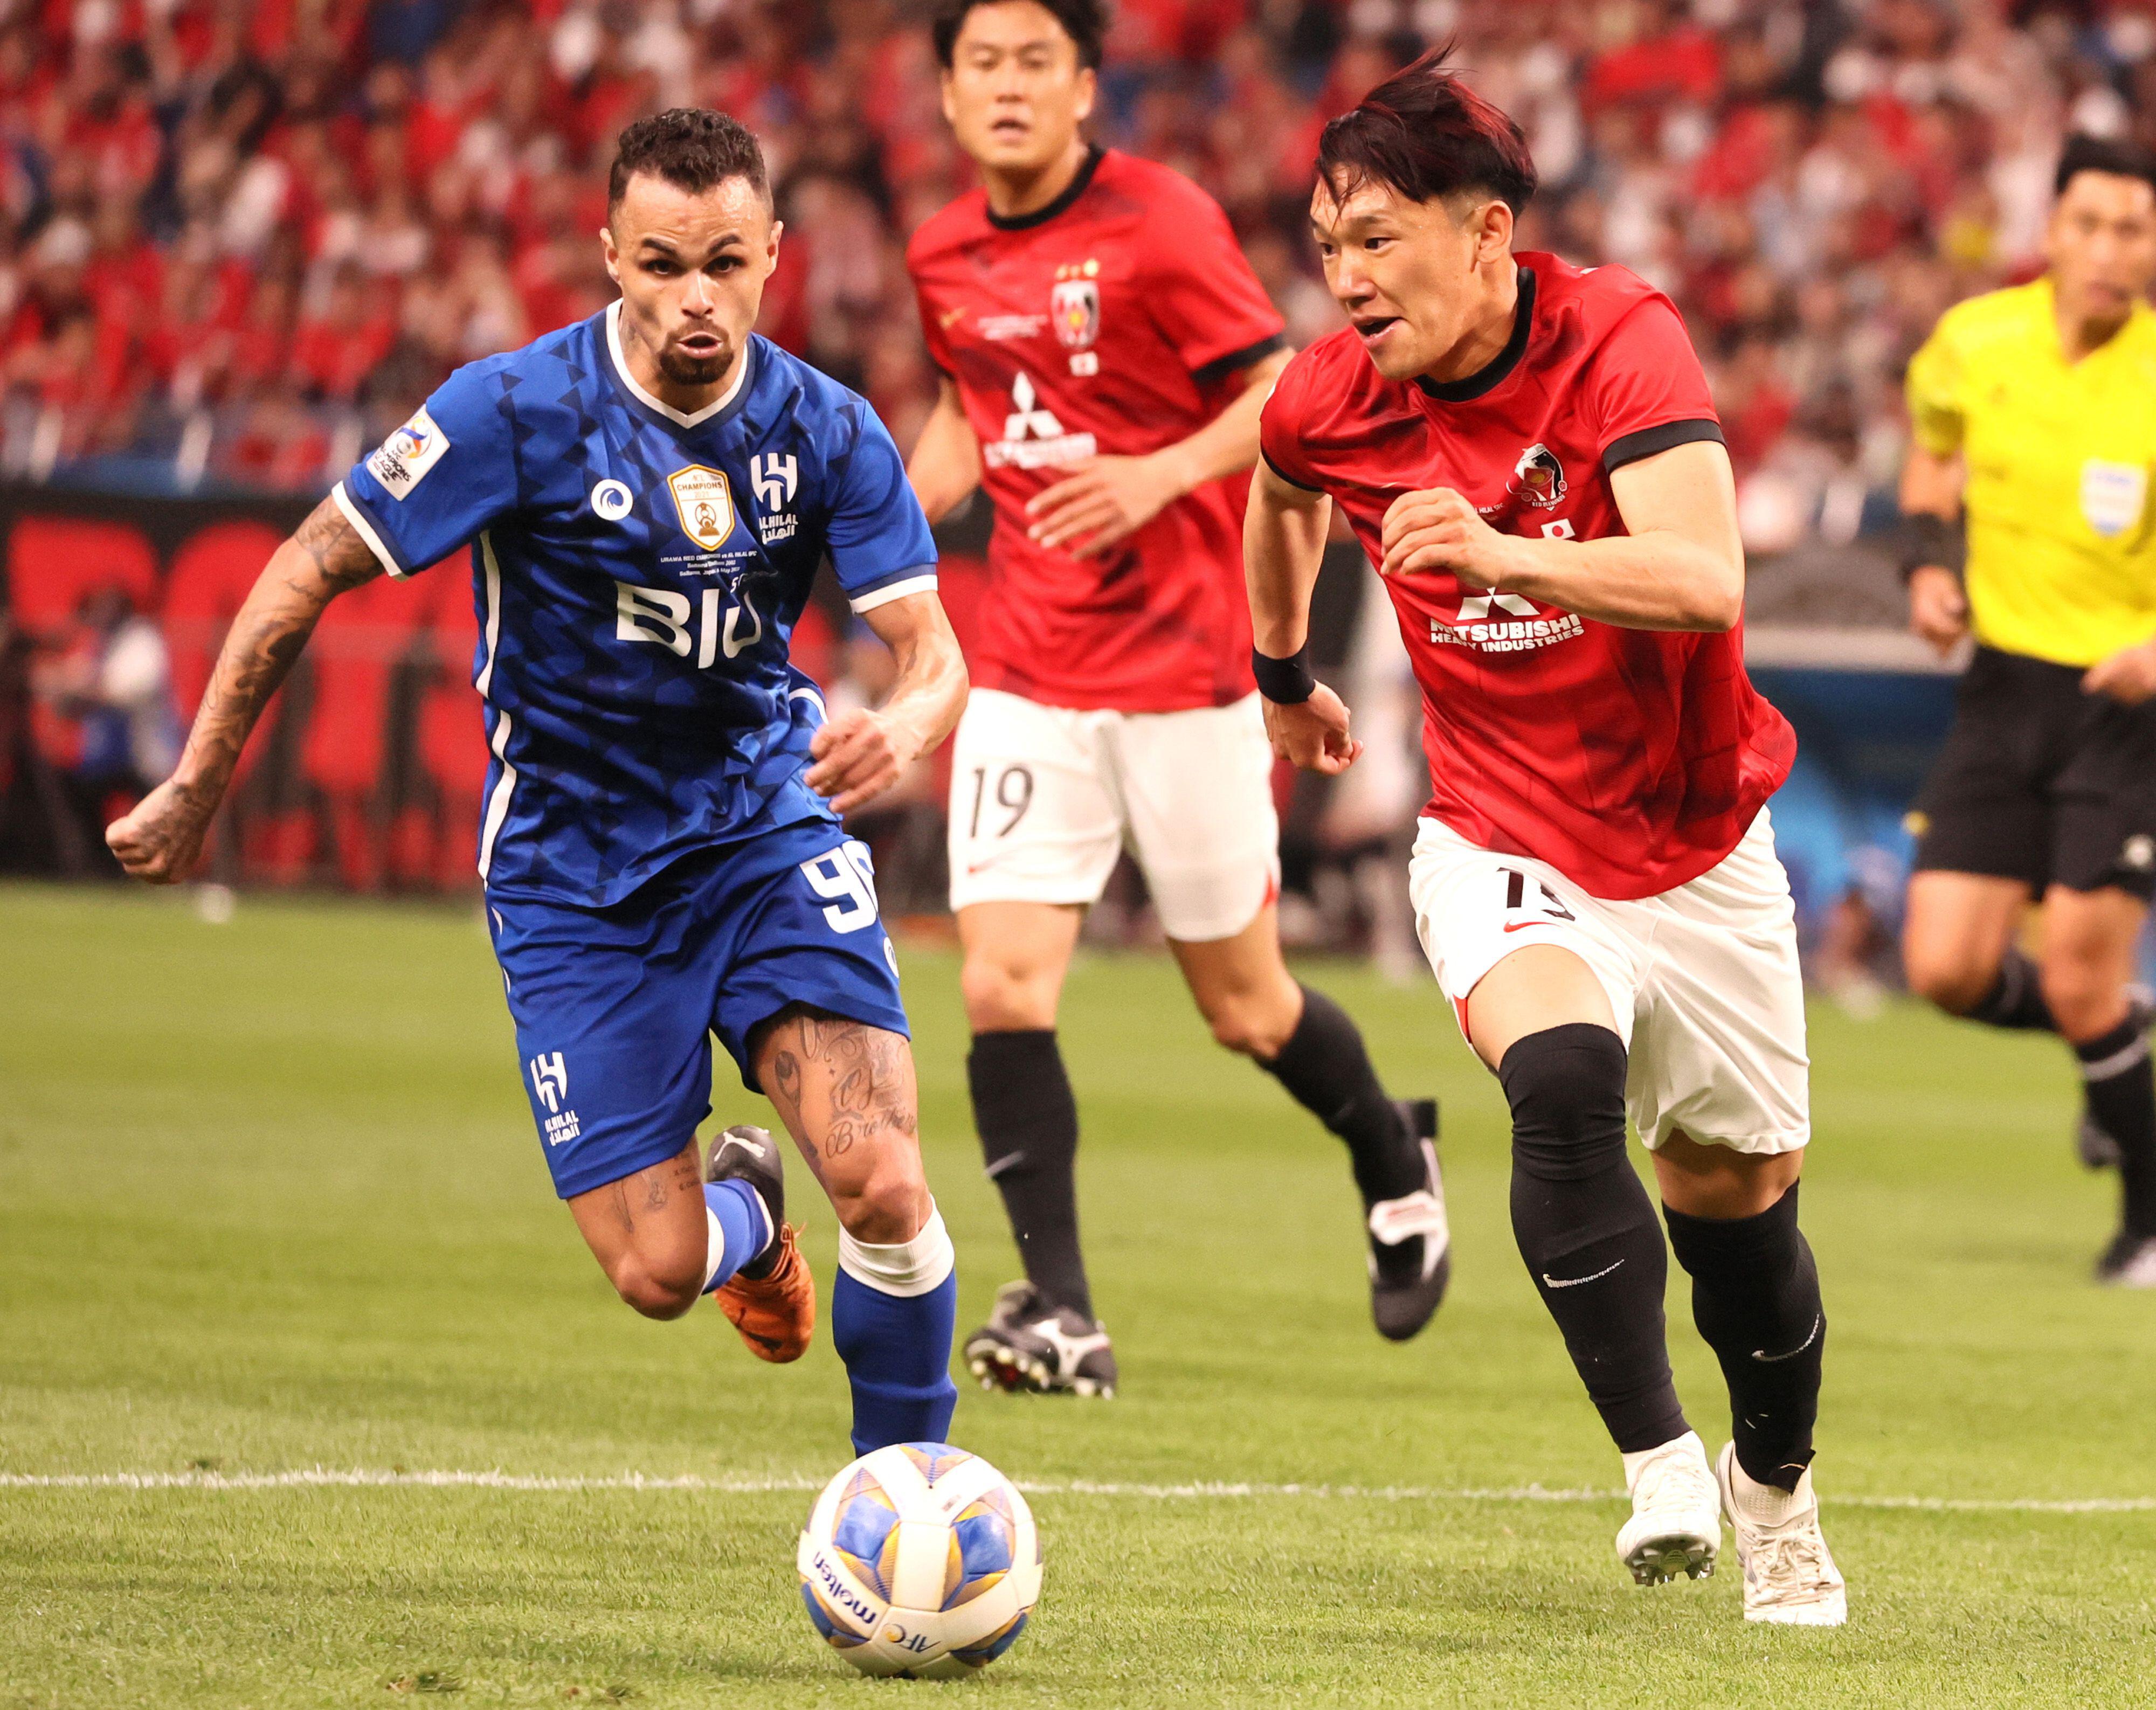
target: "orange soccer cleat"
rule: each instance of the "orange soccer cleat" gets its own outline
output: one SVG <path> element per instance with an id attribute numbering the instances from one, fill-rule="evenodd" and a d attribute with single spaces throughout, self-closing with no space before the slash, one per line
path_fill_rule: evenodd
<path id="1" fill-rule="evenodd" d="M 806 1352 L 812 1340 L 817 1311 L 817 1292 L 813 1271 L 798 1248 L 796 1227 L 782 1224 L 776 1242 L 753 1269 L 769 1266 L 768 1274 L 755 1279 L 741 1271 L 712 1293 L 715 1301 L 758 1358 L 780 1364 L 797 1360 Z"/>
<path id="2" fill-rule="evenodd" d="M 715 1138 L 705 1173 L 707 1182 L 740 1178 L 755 1190 L 777 1230 L 776 1238 L 758 1258 L 739 1270 L 712 1295 L 723 1312 L 757 1358 L 780 1364 L 799 1359 L 811 1343 L 816 1318 L 817 1297 L 813 1272 L 798 1250 L 796 1228 L 784 1223 L 783 1180 L 780 1149 L 767 1130 L 745 1124 L 729 1127 Z"/>

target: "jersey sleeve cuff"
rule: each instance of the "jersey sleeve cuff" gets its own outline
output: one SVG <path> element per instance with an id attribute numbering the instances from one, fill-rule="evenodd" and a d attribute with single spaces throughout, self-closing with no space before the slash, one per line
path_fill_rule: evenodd
<path id="1" fill-rule="evenodd" d="M 1276 332 L 1250 345 L 1208 361 L 1191 370 L 1194 379 L 1200 388 L 1209 388 L 1286 347 L 1286 340 L 1283 333 Z"/>
<path id="2" fill-rule="evenodd" d="M 1312 493 L 1322 493 L 1326 491 L 1324 488 L 1298 479 L 1283 471 L 1270 458 L 1260 452 L 1260 460 L 1275 476 L 1286 484 L 1301 490 Z"/>
<path id="3" fill-rule="evenodd" d="M 850 596 L 850 607 L 855 614 L 864 614 L 897 599 L 920 593 L 936 592 L 938 584 L 937 574 L 932 568 L 915 568 L 900 573 L 899 577 Z"/>
<path id="4" fill-rule="evenodd" d="M 1710 419 L 1695 419 L 1666 423 L 1620 436 L 1606 447 L 1601 458 L 1605 472 L 1612 473 L 1628 464 L 1641 460 L 1682 444 L 1703 442 L 1727 444 L 1720 423 Z"/>
<path id="5" fill-rule="evenodd" d="M 341 480 L 332 488 L 331 496 L 341 514 L 379 561 L 388 575 L 397 580 L 406 579 L 411 573 L 398 562 L 357 500 L 348 490 Z"/>

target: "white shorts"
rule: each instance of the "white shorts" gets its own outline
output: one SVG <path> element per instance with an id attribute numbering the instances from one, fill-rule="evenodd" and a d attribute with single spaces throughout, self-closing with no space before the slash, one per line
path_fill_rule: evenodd
<path id="1" fill-rule="evenodd" d="M 1097 900 L 1126 845 L 1143 872 L 1164 932 L 1176 941 L 1196 943 L 1231 937 L 1249 926 L 1278 889 L 1278 828 L 1270 783 L 1272 754 L 1255 694 L 1227 706 L 1154 713 L 1055 708 L 996 690 L 973 690 L 954 737 L 948 834 L 952 907 L 1002 901 L 1086 906 Z"/>
<path id="2" fill-rule="evenodd" d="M 1658 896 L 1631 901 L 1594 898 L 1545 862 L 1481 850 L 1435 819 L 1420 819 L 1409 878 L 1421 942 L 1440 984 L 1462 1021 L 1468 994 L 1496 963 L 1525 944 L 1553 943 L 1576 953 L 1598 976 L 1630 1051 L 1627 1107 L 1647 1148 L 1656 1148 L 1673 1131 L 1743 1153 L 1774 1153 L 1804 1147 L 1810 1136 L 1805 1017 L 1790 892 L 1763 809 L 1738 847 L 1707 874 Z"/>

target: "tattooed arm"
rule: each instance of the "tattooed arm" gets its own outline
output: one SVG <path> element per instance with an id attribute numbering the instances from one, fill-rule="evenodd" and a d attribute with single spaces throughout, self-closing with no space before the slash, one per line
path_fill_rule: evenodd
<path id="1" fill-rule="evenodd" d="M 272 556 L 231 625 L 176 771 L 130 813 L 108 828 L 105 839 L 127 873 L 151 883 L 169 884 L 183 879 L 195 863 L 212 819 L 230 783 L 246 739 L 270 696 L 285 677 L 331 599 L 381 574 L 381 566 L 332 501 L 326 500 Z"/>
<path id="2" fill-rule="evenodd" d="M 966 703 L 969 680 L 959 644 L 935 593 L 907 595 L 873 609 L 864 616 L 870 629 L 892 650 L 898 666 L 896 682 L 881 707 L 843 711 L 817 731 L 810 744 L 813 763 L 804 778 L 843 817 L 894 786 L 913 760 L 936 747 L 955 726 Z"/>

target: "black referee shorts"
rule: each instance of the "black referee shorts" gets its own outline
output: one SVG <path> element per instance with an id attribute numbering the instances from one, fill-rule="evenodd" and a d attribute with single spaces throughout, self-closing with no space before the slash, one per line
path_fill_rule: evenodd
<path id="1" fill-rule="evenodd" d="M 2156 701 L 2130 707 L 2081 689 L 2083 670 L 1980 646 L 1958 689 L 1954 722 L 1912 815 L 1919 831 L 1916 870 L 1957 871 L 2020 880 L 2038 894 L 2052 883 L 2081 892 L 2115 886 L 2148 901 L 2156 891 Z"/>

